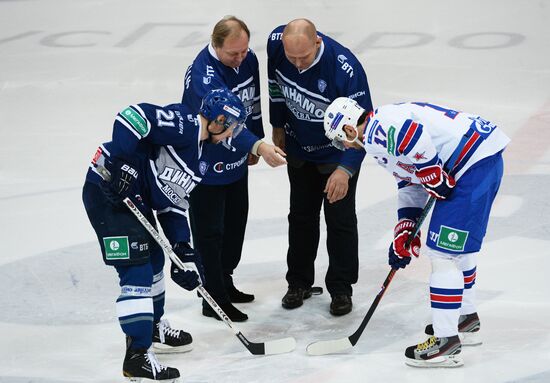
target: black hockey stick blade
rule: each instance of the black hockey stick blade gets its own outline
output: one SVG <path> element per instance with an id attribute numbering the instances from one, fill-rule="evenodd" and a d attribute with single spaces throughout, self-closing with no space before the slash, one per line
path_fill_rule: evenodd
<path id="1" fill-rule="evenodd" d="M 291 352 L 295 349 L 296 345 L 295 338 L 291 337 L 259 343 L 251 342 L 239 331 L 236 335 L 238 338 L 253 355 L 273 355 Z"/>

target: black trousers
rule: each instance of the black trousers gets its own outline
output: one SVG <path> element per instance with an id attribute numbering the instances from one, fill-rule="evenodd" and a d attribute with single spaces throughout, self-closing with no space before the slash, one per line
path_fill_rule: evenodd
<path id="1" fill-rule="evenodd" d="M 246 226 L 249 206 L 248 193 L 248 175 L 233 183 L 225 185 L 212 185 L 198 184 L 190 196 L 190 220 L 194 246 L 201 254 L 205 275 L 205 288 L 218 303 L 229 303 L 227 288 L 233 285 L 232 275 L 240 261 Z"/>
<path id="2" fill-rule="evenodd" d="M 331 295 L 342 294 L 352 294 L 352 285 L 358 281 L 358 243 L 357 220 L 355 209 L 355 197 L 358 176 L 357 172 L 349 181 L 349 189 L 346 196 L 341 200 L 332 204 L 327 201 L 324 189 L 331 172 L 323 171 L 322 167 L 310 162 L 305 162 L 300 167 L 286 166 L 290 183 L 290 212 L 288 216 L 289 226 L 289 246 L 287 256 L 288 271 L 286 277 L 289 286 L 308 288 L 313 285 L 315 272 L 314 264 L 317 254 L 320 236 L 320 209 L 323 204 L 327 231 L 327 247 L 329 259 L 329 265 L 325 279 L 327 289 Z"/>

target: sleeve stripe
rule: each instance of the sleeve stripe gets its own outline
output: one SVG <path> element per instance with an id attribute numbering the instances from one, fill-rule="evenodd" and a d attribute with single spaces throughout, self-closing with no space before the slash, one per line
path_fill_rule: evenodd
<path id="1" fill-rule="evenodd" d="M 134 104 L 132 107 L 137 110 L 144 119 L 146 121 L 148 129 L 148 133 L 151 129 L 151 124 L 149 120 L 147 118 L 145 113 L 138 105 Z"/>
<path id="2" fill-rule="evenodd" d="M 412 149 L 422 133 L 422 125 L 412 121 L 413 120 L 407 120 L 401 129 L 400 133 L 399 133 L 397 142 L 398 148 L 397 152 L 405 155 Z"/>
<path id="3" fill-rule="evenodd" d="M 187 218 L 188 216 L 187 211 L 178 209 L 171 207 L 169 207 L 158 211 L 157 214 L 162 214 L 171 212 L 174 213 L 179 214 Z"/>
<path id="4" fill-rule="evenodd" d="M 131 125 L 123 118 L 119 115 L 118 115 L 115 120 L 119 122 L 124 126 L 133 134 L 137 137 L 138 141 L 142 139 L 142 136 L 134 129 L 132 125 Z"/>

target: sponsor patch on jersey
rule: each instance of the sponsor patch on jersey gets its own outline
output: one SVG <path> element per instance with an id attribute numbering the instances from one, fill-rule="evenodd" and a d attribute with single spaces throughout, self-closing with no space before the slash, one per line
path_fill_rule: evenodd
<path id="1" fill-rule="evenodd" d="M 399 167 L 412 174 L 415 173 L 416 169 L 416 167 L 412 164 L 407 164 L 400 161 L 397 161 L 396 165 Z"/>
<path id="2" fill-rule="evenodd" d="M 216 173 L 222 173 L 224 169 L 224 163 L 222 162 L 218 162 L 214 164 L 213 169 Z"/>
<path id="3" fill-rule="evenodd" d="M 470 128 L 476 131 L 485 139 L 497 128 L 497 126 L 489 121 L 478 116 L 476 117 L 469 117 L 469 119 L 473 121 L 472 122 L 470 126 Z"/>
<path id="4" fill-rule="evenodd" d="M 442 225 L 441 224 L 438 239 L 436 245 L 438 247 L 447 250 L 459 252 L 464 250 L 465 246 L 469 233 L 468 231 L 464 231 Z"/>
<path id="5" fill-rule="evenodd" d="M 319 79 L 318 82 L 318 88 L 321 93 L 322 93 L 326 90 L 327 86 L 327 82 L 321 79 Z"/>
<path id="6" fill-rule="evenodd" d="M 121 236 L 119 237 L 104 237 L 103 242 L 105 250 L 105 255 L 107 260 L 129 259 L 129 244 L 127 236 Z"/>
<path id="7" fill-rule="evenodd" d="M 278 84 L 269 84 L 268 90 L 269 88 L 269 93 L 270 97 L 275 98 L 279 98 L 284 97 L 284 95 Z"/>
<path id="8" fill-rule="evenodd" d="M 149 129 L 147 122 L 140 114 L 130 107 L 124 109 L 120 114 L 140 135 L 144 137 L 148 135 Z"/>
<path id="9" fill-rule="evenodd" d="M 395 133 L 396 129 L 394 126 L 390 126 L 388 130 L 387 141 L 387 150 L 389 154 L 394 155 L 395 155 Z"/>

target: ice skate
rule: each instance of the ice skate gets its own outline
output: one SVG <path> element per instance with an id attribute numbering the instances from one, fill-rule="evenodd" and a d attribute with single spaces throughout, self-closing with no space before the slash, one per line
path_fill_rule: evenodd
<path id="1" fill-rule="evenodd" d="M 128 348 L 123 364 L 123 374 L 129 382 L 133 382 L 137 383 L 154 381 L 155 382 L 174 383 L 179 382 L 180 375 L 178 369 L 161 365 L 157 360 L 155 355 L 151 350 L 141 349 L 132 349 Z"/>
<path id="2" fill-rule="evenodd" d="M 461 351 L 461 344 L 458 336 L 446 337 L 438 338 L 432 335 L 427 341 L 407 348 L 405 353 L 406 359 L 405 363 L 410 366 L 427 368 L 440 367 L 450 368 L 455 367 L 463 366 L 463 361 L 458 355 Z"/>
<path id="3" fill-rule="evenodd" d="M 160 354 L 167 353 L 180 353 L 192 350 L 192 336 L 188 333 L 182 330 L 178 330 L 171 328 L 169 322 L 166 320 L 162 320 L 153 326 L 153 347 L 156 352 Z"/>
<path id="4" fill-rule="evenodd" d="M 479 330 L 480 330 L 480 322 L 479 317 L 477 313 L 471 313 L 473 314 L 462 315 L 459 317 L 459 321 L 458 328 L 459 333 L 458 335 L 461 342 L 462 346 L 474 346 L 481 345 L 482 341 Z M 434 335 L 433 326 L 432 324 L 428 324 L 425 329 L 425 333 L 428 335 Z"/>

